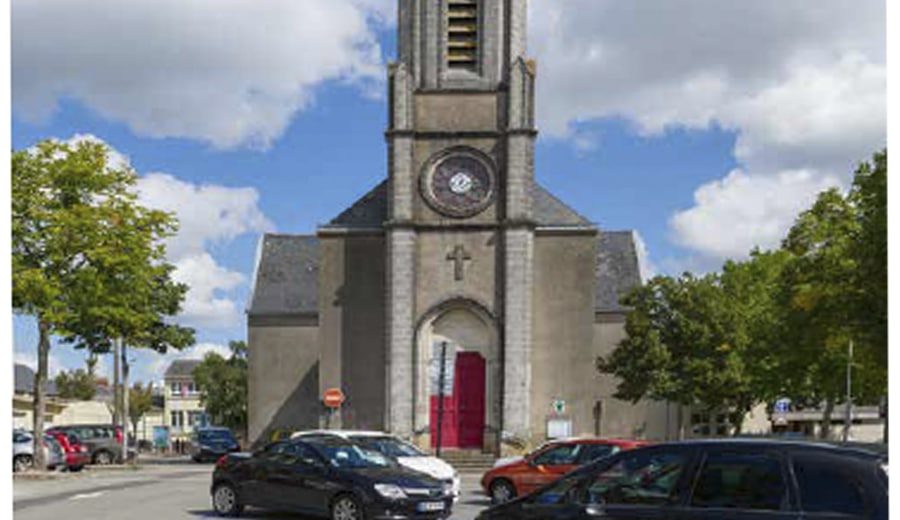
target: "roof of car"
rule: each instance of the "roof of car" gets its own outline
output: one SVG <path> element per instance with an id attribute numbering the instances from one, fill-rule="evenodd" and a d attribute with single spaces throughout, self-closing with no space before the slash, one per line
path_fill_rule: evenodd
<path id="1" fill-rule="evenodd" d="M 579 437 L 570 437 L 568 438 L 562 438 L 551 440 L 544 444 L 545 445 L 573 443 L 586 444 L 621 445 L 646 445 L 651 443 L 645 440 L 624 439 L 614 438 Z"/>
<path id="2" fill-rule="evenodd" d="M 297 438 L 311 436 L 324 436 L 328 435 L 347 439 L 351 437 L 387 437 L 392 435 L 384 432 L 356 430 L 310 430 L 296 432 L 291 435 L 291 438 Z"/>
<path id="3" fill-rule="evenodd" d="M 660 447 L 698 446 L 705 447 L 742 447 L 788 449 L 811 449 L 831 451 L 835 453 L 840 453 L 879 458 L 883 458 L 885 454 L 869 447 L 862 447 L 858 445 L 844 445 L 826 442 L 797 440 L 787 440 L 767 438 L 742 438 L 738 437 L 725 439 L 721 438 L 697 439 L 660 443 L 653 446 Z"/>

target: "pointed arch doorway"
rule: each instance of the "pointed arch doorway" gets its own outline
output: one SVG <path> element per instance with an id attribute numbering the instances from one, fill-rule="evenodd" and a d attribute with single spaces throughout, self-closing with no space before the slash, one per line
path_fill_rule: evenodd
<path id="1" fill-rule="evenodd" d="M 498 354 L 496 329 L 493 318 L 478 304 L 464 300 L 446 303 L 431 312 L 421 324 L 418 330 L 420 380 L 417 411 L 418 422 L 429 435 L 428 445 L 435 449 L 440 438 L 441 447 L 451 449 L 473 449 L 493 451 L 499 419 L 499 384 L 500 362 Z M 441 350 L 445 352 L 445 386 L 440 387 Z"/>

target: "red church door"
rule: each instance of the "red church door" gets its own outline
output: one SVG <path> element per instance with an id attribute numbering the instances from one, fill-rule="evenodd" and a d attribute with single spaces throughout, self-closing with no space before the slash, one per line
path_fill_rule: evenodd
<path id="1" fill-rule="evenodd" d="M 472 352 L 460 352 L 455 361 L 453 396 L 444 396 L 444 405 L 441 438 L 441 447 L 471 449 L 481 449 L 483 441 L 486 381 L 485 359 L 479 354 Z M 438 396 L 431 396 L 430 420 L 432 448 L 437 446 L 438 410 Z"/>

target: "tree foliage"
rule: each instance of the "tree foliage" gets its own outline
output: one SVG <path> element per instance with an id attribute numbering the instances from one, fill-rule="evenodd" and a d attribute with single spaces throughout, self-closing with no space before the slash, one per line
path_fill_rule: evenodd
<path id="1" fill-rule="evenodd" d="M 200 389 L 201 401 L 214 424 L 228 427 L 237 431 L 244 431 L 247 423 L 247 347 L 244 341 L 231 341 L 229 345 L 231 352 L 230 358 L 226 359 L 216 353 L 207 353 L 203 361 L 193 370 L 194 381 Z"/>
<path id="2" fill-rule="evenodd" d="M 757 403 L 770 403 L 780 397 L 790 397 L 800 405 L 825 405 L 830 410 L 844 395 L 849 341 L 857 346 L 852 365 L 856 375 L 853 391 L 855 402 L 873 403 L 886 393 L 887 362 L 887 157 L 884 151 L 857 169 L 851 190 L 846 195 L 835 189 L 821 193 L 811 208 L 800 214 L 777 251 L 752 251 L 747 261 L 727 261 L 720 272 L 698 277 L 687 273 L 679 277 L 658 276 L 622 299 L 631 309 L 625 324 L 627 336 L 610 355 L 598 359 L 598 370 L 619 377 L 616 397 L 633 401 L 649 398 L 731 413 L 731 422 L 739 426 L 742 417 Z"/>
<path id="3" fill-rule="evenodd" d="M 134 187 L 137 179 L 135 172 L 125 165 L 111 164 L 107 147 L 97 142 L 83 141 L 73 145 L 50 140 L 12 154 L 12 227 L 13 305 L 17 313 L 35 316 L 38 326 L 38 364 L 35 380 L 35 438 L 41 439 L 45 402 L 44 392 L 51 336 L 56 335 L 77 346 L 90 348 L 94 353 L 108 351 L 113 338 L 123 338 L 131 344 L 162 350 L 193 343 L 193 331 L 169 323 L 166 318 L 176 313 L 187 288 L 170 280 L 173 267 L 165 262 L 162 240 L 175 231 L 175 221 L 170 214 L 145 208 L 137 203 Z M 39 460 L 43 451 L 37 450 Z"/>
<path id="4" fill-rule="evenodd" d="M 87 371 L 82 369 L 71 371 L 61 371 L 54 379 L 58 396 L 65 399 L 71 399 L 87 401 L 92 400 L 96 393 L 96 382 L 93 376 Z"/>

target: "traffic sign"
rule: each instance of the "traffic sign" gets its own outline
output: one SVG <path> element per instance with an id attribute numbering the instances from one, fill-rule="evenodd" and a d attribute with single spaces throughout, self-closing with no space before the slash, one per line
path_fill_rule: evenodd
<path id="1" fill-rule="evenodd" d="M 552 404 L 552 408 L 555 413 L 559 415 L 564 414 L 566 410 L 566 401 L 562 399 L 555 399 Z"/>
<path id="2" fill-rule="evenodd" d="M 335 409 L 341 407 L 345 400 L 345 396 L 340 388 L 330 388 L 324 392 L 322 400 L 326 407 Z"/>
<path id="3" fill-rule="evenodd" d="M 773 409 L 774 413 L 779 414 L 787 414 L 790 410 L 791 400 L 786 398 L 782 398 L 777 400 L 774 404 Z"/>

